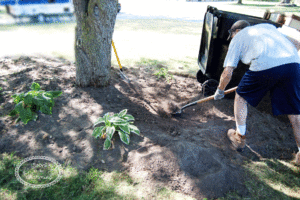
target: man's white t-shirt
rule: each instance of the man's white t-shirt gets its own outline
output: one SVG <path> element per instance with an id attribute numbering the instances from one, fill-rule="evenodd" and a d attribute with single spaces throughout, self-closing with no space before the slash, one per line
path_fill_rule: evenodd
<path id="1" fill-rule="evenodd" d="M 240 60 L 245 64 L 250 65 L 249 70 L 254 71 L 260 71 L 272 68 L 278 66 L 290 63 L 300 63 L 300 58 L 297 51 L 295 47 L 283 34 L 278 31 L 274 25 L 264 23 L 252 26 L 247 27 L 239 31 L 234 37 L 230 43 L 229 47 L 224 63 L 224 67 L 237 67 L 238 63 Z"/>

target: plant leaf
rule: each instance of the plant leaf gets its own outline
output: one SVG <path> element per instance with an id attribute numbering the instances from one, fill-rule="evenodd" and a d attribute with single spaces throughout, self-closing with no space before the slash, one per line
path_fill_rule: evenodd
<path id="1" fill-rule="evenodd" d="M 117 126 L 127 126 L 130 124 L 126 121 L 122 121 L 120 122 L 114 122 L 113 124 Z"/>
<path id="2" fill-rule="evenodd" d="M 124 120 L 117 116 L 115 118 L 114 116 L 110 119 L 108 120 L 112 123 L 117 122 L 123 122 Z"/>
<path id="3" fill-rule="evenodd" d="M 50 97 L 48 97 L 46 93 L 42 91 L 41 93 L 40 91 L 39 95 L 43 96 L 41 97 L 48 101 L 49 102 L 54 100 Z"/>
<path id="4" fill-rule="evenodd" d="M 21 120 L 19 116 L 15 121 L 15 123 L 17 123 Z"/>
<path id="5" fill-rule="evenodd" d="M 103 131 L 105 128 L 105 126 L 100 126 L 102 127 L 96 127 L 93 131 L 92 136 L 96 137 L 94 138 L 102 137 L 103 133 Z"/>
<path id="6" fill-rule="evenodd" d="M 103 117 L 103 118 L 105 121 L 105 123 L 108 123 L 110 118 L 111 118 L 109 114 L 110 113 L 106 113 Z"/>
<path id="7" fill-rule="evenodd" d="M 118 115 L 118 116 L 122 118 L 123 117 L 126 115 L 127 111 L 127 109 L 123 109 L 125 110 L 120 111 Z"/>
<path id="8" fill-rule="evenodd" d="M 127 114 L 123 117 L 121 117 L 125 120 L 130 121 L 134 120 L 134 117 L 132 115 L 128 114 Z"/>
<path id="9" fill-rule="evenodd" d="M 53 98 L 59 97 L 62 93 L 62 91 L 49 91 L 45 93 L 52 95 L 50 96 Z"/>
<path id="10" fill-rule="evenodd" d="M 43 104 L 41 104 L 40 107 L 40 111 L 45 114 L 49 114 L 47 115 L 52 114 L 52 109 L 51 105 Z"/>
<path id="11" fill-rule="evenodd" d="M 27 92 L 25 95 L 26 98 L 27 95 L 31 95 L 32 97 L 36 96 L 41 92 L 37 91 L 32 90 L 32 91 Z"/>
<path id="12" fill-rule="evenodd" d="M 21 101 L 22 101 L 25 95 L 24 93 L 20 93 L 12 95 L 12 98 L 14 98 L 14 103 L 17 104 Z"/>
<path id="13" fill-rule="evenodd" d="M 33 82 L 30 88 L 33 90 L 38 91 L 40 90 L 40 85 L 38 83 L 34 82 Z"/>
<path id="14" fill-rule="evenodd" d="M 13 95 L 14 101 L 17 105 L 16 105 L 14 110 L 10 112 L 10 116 L 14 116 L 18 114 L 23 123 L 26 124 L 31 120 L 37 120 L 38 116 L 36 112 L 39 111 L 46 114 L 52 114 L 52 109 L 54 105 L 54 101 L 53 98 L 59 96 L 63 93 L 60 91 L 54 91 L 46 92 L 42 90 L 39 89 L 41 89 L 39 84 L 35 82 L 33 82 L 30 88 L 33 89 L 25 94 L 23 93 Z"/>
<path id="15" fill-rule="evenodd" d="M 98 125 L 98 124 L 105 123 L 105 119 L 101 117 L 100 116 L 94 124 L 94 127 Z"/>
<path id="16" fill-rule="evenodd" d="M 26 105 L 29 105 L 27 104 L 31 105 L 33 102 L 33 95 L 29 94 L 26 94 L 23 100 Z"/>
<path id="17" fill-rule="evenodd" d="M 15 109 L 13 110 L 9 113 L 9 117 L 10 115 L 12 117 L 17 115 L 18 113 Z"/>
<path id="18" fill-rule="evenodd" d="M 130 136 L 126 133 L 120 130 L 119 132 L 118 130 L 118 133 L 122 142 L 128 145 L 129 145 L 130 141 Z"/>
<path id="19" fill-rule="evenodd" d="M 107 138 L 104 143 L 104 148 L 102 149 L 107 150 L 110 148 L 111 144 L 111 140 L 108 138 Z"/>
<path id="20" fill-rule="evenodd" d="M 113 126 L 109 126 L 107 127 L 106 128 L 106 132 L 107 138 L 111 139 L 112 138 L 115 131 L 115 127 Z"/>
<path id="21" fill-rule="evenodd" d="M 19 114 L 19 116 L 23 123 L 26 124 L 31 120 L 33 119 L 33 114 L 35 114 L 31 112 L 30 108 L 25 109 L 22 104 L 23 104 L 23 102 L 19 102 L 16 106 L 15 109 Z"/>
<path id="22" fill-rule="evenodd" d="M 130 130 L 128 125 L 125 126 L 119 125 L 119 128 L 124 132 L 128 134 L 130 134 Z"/>
<path id="23" fill-rule="evenodd" d="M 131 132 L 136 133 L 134 134 L 140 135 L 140 130 L 135 126 L 130 124 L 129 127 Z"/>
<path id="24" fill-rule="evenodd" d="M 125 126 L 129 123 L 127 121 L 119 117 L 113 117 L 114 118 L 110 119 L 110 122 L 117 126 L 121 125 Z"/>
<path id="25" fill-rule="evenodd" d="M 51 98 L 47 97 L 46 97 L 41 93 L 43 92 L 39 93 L 35 98 L 34 96 L 33 103 L 37 105 L 38 105 L 41 112 L 45 114 L 52 114 L 52 108 L 54 105 L 53 99 L 52 101 Z"/>

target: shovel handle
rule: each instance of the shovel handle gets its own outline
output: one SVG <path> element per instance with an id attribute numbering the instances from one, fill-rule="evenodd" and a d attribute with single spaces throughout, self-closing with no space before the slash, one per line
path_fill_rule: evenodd
<path id="1" fill-rule="evenodd" d="M 112 46 L 116 56 L 116 58 L 120 68 L 120 71 L 122 71 L 122 66 L 119 58 L 117 53 L 115 45 L 112 39 Z"/>
<path id="2" fill-rule="evenodd" d="M 197 104 L 203 103 L 214 99 L 214 95 L 208 97 L 197 101 Z M 237 85 L 236 87 L 229 89 L 225 91 L 224 90 L 224 95 L 231 93 L 235 91 L 237 91 L 235 90 L 239 87 Z"/>

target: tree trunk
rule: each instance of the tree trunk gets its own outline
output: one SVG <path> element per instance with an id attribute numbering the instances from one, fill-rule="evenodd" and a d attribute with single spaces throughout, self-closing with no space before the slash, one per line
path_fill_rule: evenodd
<path id="1" fill-rule="evenodd" d="M 76 70 L 76 81 L 77 85 L 82 87 L 93 86 L 104 86 L 108 85 L 110 79 L 111 57 L 111 48 L 112 36 L 116 19 L 117 11 L 116 0 L 73 0 L 77 24 L 75 32 L 75 39 L 76 37 L 75 46 Z"/>
<path id="2" fill-rule="evenodd" d="M 238 0 L 237 4 L 242 4 L 242 0 Z"/>

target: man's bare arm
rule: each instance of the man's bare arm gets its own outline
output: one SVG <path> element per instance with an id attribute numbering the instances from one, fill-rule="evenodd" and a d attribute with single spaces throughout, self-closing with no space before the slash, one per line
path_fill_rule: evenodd
<path id="1" fill-rule="evenodd" d="M 219 89 L 224 91 L 229 82 L 230 82 L 234 68 L 235 67 L 231 67 L 227 66 L 229 67 L 225 67 L 222 73 L 220 78 L 220 82 L 218 87 Z"/>

